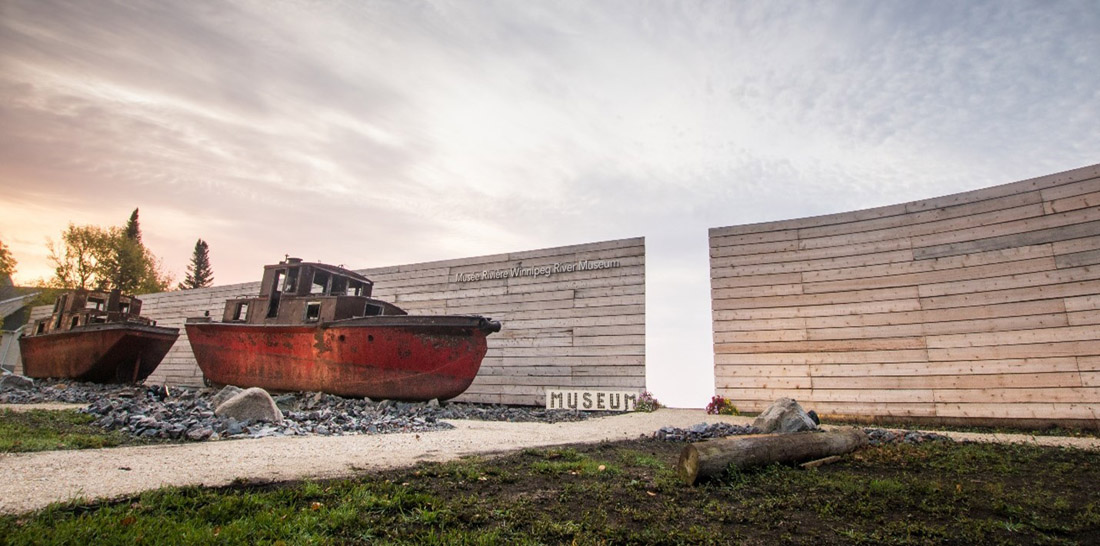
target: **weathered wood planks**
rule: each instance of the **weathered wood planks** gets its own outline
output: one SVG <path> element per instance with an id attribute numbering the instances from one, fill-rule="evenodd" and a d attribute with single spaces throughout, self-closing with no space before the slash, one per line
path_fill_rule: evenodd
<path id="1" fill-rule="evenodd" d="M 1097 420 L 1100 415 L 1100 277 L 1100 164 L 1035 179 L 911 203 L 826 216 L 710 229 L 712 308 L 717 392 L 750 411 L 761 410 L 777 397 L 789 396 L 823 413 L 877 417 L 917 417 L 950 420 Z"/>
<path id="2" fill-rule="evenodd" d="M 489 337 L 489 349 L 475 382 L 458 400 L 495 403 L 542 405 L 546 387 L 640 390 L 645 388 L 645 249 L 643 237 L 478 257 L 359 270 L 375 282 L 374 296 L 401 305 L 412 314 L 477 314 L 501 320 L 504 330 Z M 163 325 L 181 328 L 181 337 L 148 381 L 195 387 L 203 382 L 182 327 L 186 317 L 202 316 L 204 312 L 220 318 L 226 298 L 255 295 L 260 290 L 258 282 L 142 296 L 143 314 Z M 565 267 L 586 262 L 615 263 L 610 267 L 551 272 L 547 275 L 522 274 L 508 278 L 462 281 L 460 275 L 516 268 Z M 35 311 L 49 315 L 48 306 Z"/>

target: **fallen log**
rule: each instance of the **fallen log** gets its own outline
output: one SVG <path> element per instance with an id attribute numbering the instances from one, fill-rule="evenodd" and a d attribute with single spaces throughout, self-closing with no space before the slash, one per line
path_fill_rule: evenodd
<path id="1" fill-rule="evenodd" d="M 693 485 L 702 478 L 709 478 L 722 474 L 732 465 L 738 468 L 744 468 L 774 463 L 797 463 L 852 452 L 868 443 L 868 438 L 862 430 L 854 428 L 843 428 L 824 432 L 807 432 L 742 436 L 718 439 L 690 444 L 682 450 L 677 467 L 678 475 L 687 485 Z"/>
<path id="2" fill-rule="evenodd" d="M 814 460 L 800 464 L 799 467 L 805 469 L 815 468 L 838 462 L 844 458 L 838 454 L 823 458 Z"/>

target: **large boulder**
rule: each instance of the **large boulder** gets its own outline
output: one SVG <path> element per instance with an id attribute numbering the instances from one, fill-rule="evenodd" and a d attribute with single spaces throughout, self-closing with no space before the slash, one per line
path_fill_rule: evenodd
<path id="1" fill-rule="evenodd" d="M 211 407 L 218 408 L 221 404 L 237 395 L 244 390 L 240 388 L 232 385 L 226 385 L 217 393 L 213 396 L 210 402 Z"/>
<path id="2" fill-rule="evenodd" d="M 33 380 L 23 376 L 5 373 L 0 378 L 0 390 L 8 389 L 17 390 L 28 390 L 33 388 Z"/>
<path id="3" fill-rule="evenodd" d="M 264 389 L 253 387 L 244 390 L 218 406 L 215 410 L 215 415 L 238 420 L 265 421 L 277 423 L 283 421 L 283 415 L 272 398 Z"/>
<path id="4" fill-rule="evenodd" d="M 787 433 L 817 430 L 818 428 L 814 421 L 795 400 L 788 398 L 780 398 L 774 402 L 757 417 L 752 425 L 764 433 Z"/>

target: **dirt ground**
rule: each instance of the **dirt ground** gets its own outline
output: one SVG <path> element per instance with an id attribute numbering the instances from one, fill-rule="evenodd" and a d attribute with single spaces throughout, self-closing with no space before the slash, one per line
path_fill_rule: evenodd
<path id="1" fill-rule="evenodd" d="M 18 513 L 41 508 L 52 502 L 85 499 L 115 498 L 163 486 L 223 486 L 237 481 L 260 482 L 347 477 L 367 471 L 401 468 L 423 461 L 448 461 L 468 455 L 501 454 L 534 447 L 627 440 L 649 436 L 664 425 L 685 428 L 702 422 L 750 424 L 753 418 L 709 415 L 701 410 L 664 409 L 651 413 L 633 413 L 578 422 L 549 424 L 472 421 L 452 421 L 455 430 L 416 434 L 286 437 L 72 451 L 59 451 L 0 455 L 0 513 Z M 1019 435 L 972 435 L 951 433 L 956 439 L 1062 445 L 1100 450 L 1100 438 L 1035 437 Z"/>

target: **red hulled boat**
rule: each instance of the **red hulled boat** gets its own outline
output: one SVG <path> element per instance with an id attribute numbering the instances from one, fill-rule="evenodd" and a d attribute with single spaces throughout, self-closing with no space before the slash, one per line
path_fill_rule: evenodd
<path id="1" fill-rule="evenodd" d="M 475 378 L 487 349 L 486 336 L 500 330 L 500 323 L 480 316 L 411 316 L 394 304 L 371 298 L 373 282 L 358 273 L 338 267 L 291 258 L 278 264 L 266 266 L 259 297 L 227 300 L 221 323 L 210 322 L 209 318 L 188 319 L 185 328 L 198 364 L 208 382 L 281 391 L 320 391 L 343 396 L 418 401 L 453 398 L 466 390 Z"/>
<path id="2" fill-rule="evenodd" d="M 178 338 L 180 329 L 156 326 L 155 321 L 140 316 L 141 303 L 139 299 L 121 294 L 118 290 L 104 291 L 75 290 L 61 294 L 56 301 L 51 317 L 34 321 L 19 341 L 24 375 L 35 378 L 61 378 L 100 383 L 135 383 L 145 379 L 153 372 Z"/>

